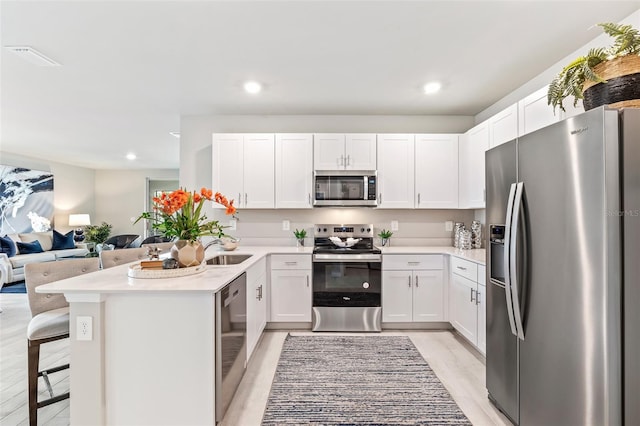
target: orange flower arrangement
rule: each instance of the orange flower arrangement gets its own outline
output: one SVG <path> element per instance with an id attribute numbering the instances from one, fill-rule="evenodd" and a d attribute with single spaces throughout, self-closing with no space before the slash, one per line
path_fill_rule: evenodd
<path id="1" fill-rule="evenodd" d="M 155 212 L 143 212 L 136 222 L 142 219 L 153 221 L 152 228 L 167 237 L 176 237 L 184 240 L 195 241 L 198 237 L 210 235 L 220 237 L 225 236 L 223 230 L 225 226 L 220 225 L 218 221 L 213 220 L 207 221 L 207 216 L 201 212 L 205 201 L 213 201 L 225 207 L 227 215 L 235 215 L 237 209 L 233 204 L 233 200 L 229 201 L 226 197 L 218 192 L 214 195 L 211 189 L 202 188 L 199 193 L 195 191 L 191 192 L 179 189 L 168 194 L 164 193 L 159 197 L 153 197 L 153 208 Z"/>

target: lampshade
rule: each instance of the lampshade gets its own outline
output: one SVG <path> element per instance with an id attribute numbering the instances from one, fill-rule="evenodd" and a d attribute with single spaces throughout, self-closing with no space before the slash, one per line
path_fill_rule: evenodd
<path id="1" fill-rule="evenodd" d="M 69 217 L 69 221 L 68 225 L 71 226 L 84 226 L 89 225 L 91 224 L 90 219 L 90 215 L 88 214 L 70 214 Z"/>

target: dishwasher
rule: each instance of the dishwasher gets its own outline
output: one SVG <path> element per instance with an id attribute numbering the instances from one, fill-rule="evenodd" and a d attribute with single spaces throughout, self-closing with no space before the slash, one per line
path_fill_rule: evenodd
<path id="1" fill-rule="evenodd" d="M 242 273 L 216 294 L 215 349 L 215 407 L 216 423 L 222 420 L 240 382 L 244 374 L 246 367 L 246 273 Z"/>

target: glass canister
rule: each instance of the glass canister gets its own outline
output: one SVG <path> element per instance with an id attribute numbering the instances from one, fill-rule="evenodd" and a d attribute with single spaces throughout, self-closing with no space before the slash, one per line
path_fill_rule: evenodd
<path id="1" fill-rule="evenodd" d="M 478 220 L 474 220 L 471 225 L 471 242 L 472 248 L 476 249 L 480 249 L 482 246 L 482 239 L 481 224 Z"/>
<path id="2" fill-rule="evenodd" d="M 456 222 L 454 228 L 454 247 L 456 248 L 460 248 L 460 233 L 464 228 L 464 223 L 460 222 Z"/>
<path id="3" fill-rule="evenodd" d="M 472 232 L 471 230 L 463 229 L 460 233 L 460 249 L 467 250 L 472 248 Z"/>

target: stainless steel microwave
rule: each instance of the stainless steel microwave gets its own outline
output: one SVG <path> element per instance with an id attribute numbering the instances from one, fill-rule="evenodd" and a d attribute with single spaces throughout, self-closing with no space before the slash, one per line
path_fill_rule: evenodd
<path id="1" fill-rule="evenodd" d="M 377 206 L 377 175 L 376 171 L 361 171 L 349 170 L 347 171 L 315 171 L 314 176 L 314 181 L 315 193 L 313 205 L 318 207 L 331 206 L 340 206 L 344 207 L 353 206 L 366 206 L 373 207 Z"/>

